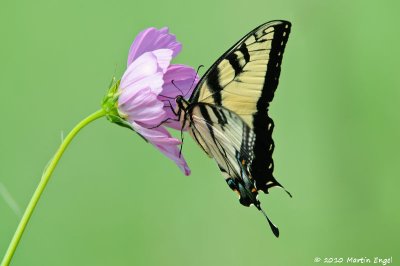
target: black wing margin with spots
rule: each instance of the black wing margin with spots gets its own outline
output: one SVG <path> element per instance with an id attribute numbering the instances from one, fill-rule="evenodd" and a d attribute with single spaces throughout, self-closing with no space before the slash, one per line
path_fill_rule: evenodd
<path id="1" fill-rule="evenodd" d="M 274 38 L 271 45 L 271 50 L 265 78 L 264 85 L 261 96 L 257 103 L 257 111 L 253 116 L 253 129 L 256 136 L 254 148 L 254 159 L 251 164 L 250 171 L 255 181 L 257 189 L 268 193 L 268 189 L 275 186 L 284 187 L 273 177 L 273 163 L 272 154 L 274 147 L 274 143 L 272 138 L 272 134 L 274 126 L 274 121 L 268 116 L 268 107 L 274 96 L 274 93 L 278 85 L 283 53 L 287 42 L 290 31 L 290 23 L 287 23 L 275 28 L 276 36 L 281 36 L 281 38 Z"/>

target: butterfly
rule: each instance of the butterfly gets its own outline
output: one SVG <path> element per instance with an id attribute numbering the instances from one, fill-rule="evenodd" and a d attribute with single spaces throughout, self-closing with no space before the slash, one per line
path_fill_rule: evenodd
<path id="1" fill-rule="evenodd" d="M 271 187 L 283 187 L 273 176 L 274 163 L 272 157 L 274 146 L 272 135 L 274 123 L 268 114 L 268 108 L 278 84 L 283 54 L 291 28 L 291 22 L 278 20 L 268 22 L 257 27 L 242 38 L 218 59 L 206 72 L 199 81 L 188 101 L 182 95 L 176 96 L 177 114 L 183 128 L 188 127 L 189 133 L 207 155 L 216 161 L 229 187 L 238 194 L 240 203 L 245 206 L 253 205 L 264 214 L 275 236 L 279 237 L 279 229 L 271 222 L 257 197 L 260 190 L 267 194 Z"/>

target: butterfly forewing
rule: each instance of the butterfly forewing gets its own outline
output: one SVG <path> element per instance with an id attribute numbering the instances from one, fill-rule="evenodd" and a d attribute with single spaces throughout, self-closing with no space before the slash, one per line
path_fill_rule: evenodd
<path id="1" fill-rule="evenodd" d="M 254 128 L 254 116 L 260 108 L 266 109 L 273 96 L 278 84 L 282 58 L 284 50 L 290 31 L 290 23 L 285 21 L 273 21 L 262 25 L 252 31 L 243 38 L 223 55 L 216 62 L 206 73 L 199 83 L 195 91 L 192 95 L 190 102 L 201 102 L 221 106 L 236 113 L 246 122 L 249 127 Z"/>

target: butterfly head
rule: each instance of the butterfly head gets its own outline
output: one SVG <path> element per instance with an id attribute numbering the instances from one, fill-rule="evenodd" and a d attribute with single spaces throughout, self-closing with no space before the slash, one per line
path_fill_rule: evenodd
<path id="1" fill-rule="evenodd" d="M 186 110 L 189 104 L 188 101 L 186 101 L 182 95 L 178 95 L 175 99 L 176 102 L 179 109 L 184 110 Z"/>

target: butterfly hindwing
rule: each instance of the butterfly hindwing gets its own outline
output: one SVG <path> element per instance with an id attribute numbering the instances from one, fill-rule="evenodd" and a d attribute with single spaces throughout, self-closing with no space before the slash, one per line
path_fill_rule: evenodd
<path id="1" fill-rule="evenodd" d="M 259 207 L 259 202 L 256 197 L 258 193 L 246 167 L 246 161 L 251 160 L 253 156 L 251 147 L 251 143 L 254 138 L 254 133 L 238 115 L 222 107 L 203 103 L 193 104 L 187 114 L 189 122 L 190 133 L 206 153 L 216 161 L 229 186 L 239 194 L 241 203 L 246 206 L 253 204 Z"/>

